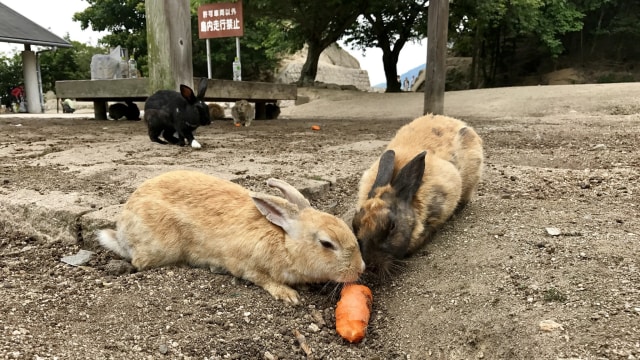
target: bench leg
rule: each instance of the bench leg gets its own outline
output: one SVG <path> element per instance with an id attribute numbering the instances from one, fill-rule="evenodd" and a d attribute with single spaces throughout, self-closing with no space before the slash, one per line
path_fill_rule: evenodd
<path id="1" fill-rule="evenodd" d="M 266 102 L 256 102 L 255 105 L 255 119 L 258 120 L 265 120 L 266 118 Z"/>
<path id="2" fill-rule="evenodd" d="M 105 101 L 94 101 L 94 115 L 96 120 L 107 120 L 107 102 Z"/>

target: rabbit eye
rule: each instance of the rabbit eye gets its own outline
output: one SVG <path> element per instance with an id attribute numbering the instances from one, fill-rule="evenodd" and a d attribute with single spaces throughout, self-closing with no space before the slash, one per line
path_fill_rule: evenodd
<path id="1" fill-rule="evenodd" d="M 332 242 L 324 240 L 320 240 L 320 242 L 323 247 L 331 250 L 335 250 L 336 248 L 334 244 Z"/>

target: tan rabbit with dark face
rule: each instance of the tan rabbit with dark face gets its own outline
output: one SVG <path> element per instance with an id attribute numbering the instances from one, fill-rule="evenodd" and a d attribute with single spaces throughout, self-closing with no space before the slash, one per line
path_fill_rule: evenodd
<path id="1" fill-rule="evenodd" d="M 400 128 L 380 158 L 363 175 L 360 182 L 356 212 L 352 223 L 367 267 L 384 274 L 391 272 L 396 262 L 412 254 L 424 244 L 430 234 L 447 220 L 457 208 L 463 207 L 471 198 L 476 190 L 482 174 L 483 162 L 482 141 L 473 129 L 460 120 L 438 115 L 427 115 L 416 119 Z"/>
<path id="2" fill-rule="evenodd" d="M 299 295 L 290 285 L 329 281 L 344 282 L 356 281 L 365 269 L 355 236 L 344 222 L 332 215 L 313 209 L 301 193 L 284 181 L 269 178 L 267 184 L 280 190 L 284 197 L 251 192 L 239 185 L 216 177 L 193 171 L 172 171 L 146 181 L 131 195 L 117 221 L 116 231 L 108 229 L 99 231 L 98 238 L 102 245 L 129 260 L 139 270 L 173 264 L 186 264 L 199 267 L 207 267 L 214 271 L 225 271 L 262 287 L 274 297 L 295 304 L 299 304 Z"/>

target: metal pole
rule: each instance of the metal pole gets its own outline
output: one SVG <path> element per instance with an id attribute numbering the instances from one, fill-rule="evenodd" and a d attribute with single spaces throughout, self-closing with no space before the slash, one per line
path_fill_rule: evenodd
<path id="1" fill-rule="evenodd" d="M 236 37 L 236 56 L 238 60 L 239 62 L 240 60 L 240 42 L 239 37 Z"/>
<path id="2" fill-rule="evenodd" d="M 206 46 L 207 60 L 208 78 L 211 79 L 212 77 L 211 57 L 210 54 L 210 41 L 208 37 L 206 40 Z"/>

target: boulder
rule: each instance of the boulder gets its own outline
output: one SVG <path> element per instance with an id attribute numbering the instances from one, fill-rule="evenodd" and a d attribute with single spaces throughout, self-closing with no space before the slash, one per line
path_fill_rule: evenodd
<path id="1" fill-rule="evenodd" d="M 352 56 L 338 45 L 335 43 L 323 51 L 319 59 L 318 70 L 316 77 L 317 82 L 325 84 L 334 84 L 339 87 L 348 86 L 361 90 L 368 91 L 370 87 L 368 72 L 361 69 L 358 60 Z M 276 75 L 276 82 L 288 84 L 296 82 L 299 78 L 304 63 L 307 55 L 307 48 L 306 45 L 303 49 L 296 53 L 282 60 L 281 65 Z"/>

